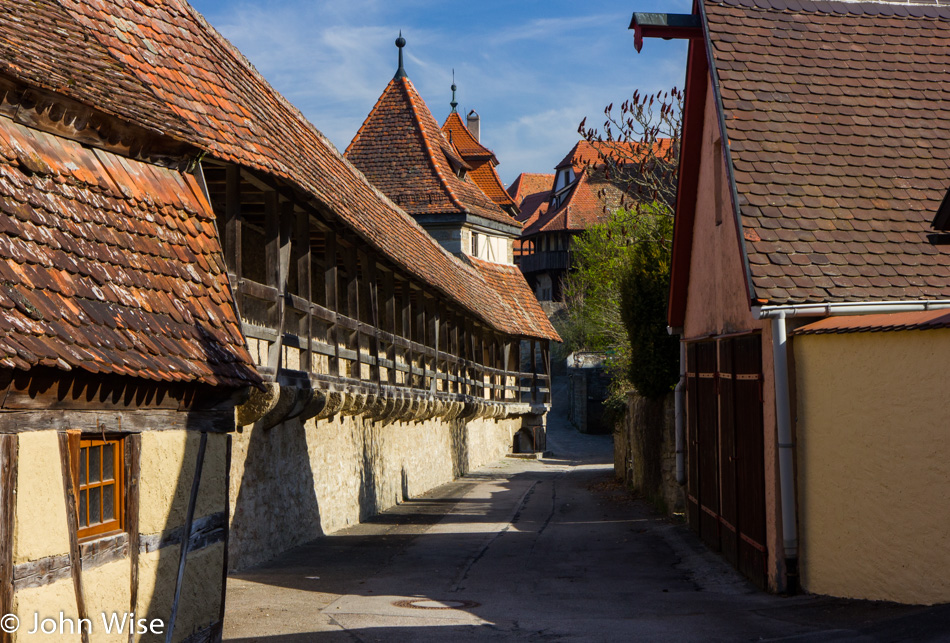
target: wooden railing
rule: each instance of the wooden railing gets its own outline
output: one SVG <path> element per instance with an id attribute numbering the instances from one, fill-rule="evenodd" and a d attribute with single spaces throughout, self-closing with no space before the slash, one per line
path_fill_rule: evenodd
<path id="1" fill-rule="evenodd" d="M 396 265 L 299 192 L 270 178 L 233 164 L 208 165 L 209 194 L 218 214 L 230 282 L 249 348 L 266 380 L 288 378 L 351 386 L 362 390 L 393 387 L 429 395 L 470 397 L 492 402 L 548 404 L 550 400 L 548 340 L 526 340 L 499 332 L 474 317 L 449 298 L 431 291 L 431 286 Z"/>
<path id="2" fill-rule="evenodd" d="M 526 371 L 506 369 L 501 364 L 521 363 L 521 342 L 516 340 L 494 344 L 498 366 L 487 365 L 401 336 L 333 311 L 295 295 L 280 295 L 276 288 L 245 279 L 236 280 L 235 294 L 240 306 L 251 299 L 275 308 L 285 307 L 284 320 L 294 315 L 308 318 L 307 327 L 319 331 L 307 337 L 286 329 L 280 334 L 275 327 L 264 326 L 244 320 L 243 329 L 247 339 L 264 343 L 255 353 L 271 356 L 278 350 L 282 358 L 259 366 L 262 375 L 268 380 L 276 380 L 279 370 L 294 371 L 319 380 L 362 387 L 387 385 L 431 394 L 464 395 L 495 402 L 549 404 L 551 400 L 547 342 L 528 341 L 528 363 L 535 366 Z M 297 355 L 292 366 L 286 363 L 285 354 L 296 351 Z"/>

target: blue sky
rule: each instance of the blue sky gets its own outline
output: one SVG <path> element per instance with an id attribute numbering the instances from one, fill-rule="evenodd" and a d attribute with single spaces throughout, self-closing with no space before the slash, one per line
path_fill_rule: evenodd
<path id="1" fill-rule="evenodd" d="M 647 40 L 641 54 L 634 51 L 632 33 L 627 27 L 633 11 L 689 13 L 691 0 L 640 0 L 635 3 L 565 0 L 485 0 L 453 2 L 430 0 L 191 0 L 193 5 L 249 58 L 267 80 L 296 105 L 342 152 L 395 72 L 398 54 L 393 42 L 401 29 L 407 41 L 405 67 L 410 78 L 440 124 L 448 114 L 454 67 L 460 113 L 475 109 L 481 116 L 482 142 L 497 154 L 502 181 L 509 183 L 521 172 L 550 172 L 578 139 L 577 125 L 586 116 L 589 124 L 601 122 L 605 105 L 624 101 L 635 89 L 650 92 L 684 85 L 686 41 Z"/>

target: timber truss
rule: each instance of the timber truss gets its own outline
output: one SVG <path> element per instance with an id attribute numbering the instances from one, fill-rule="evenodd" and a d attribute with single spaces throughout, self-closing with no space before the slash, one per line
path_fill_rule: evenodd
<path id="1" fill-rule="evenodd" d="M 217 219 L 231 286 L 248 346 L 265 381 L 265 390 L 255 392 L 238 410 L 238 425 L 257 423 L 270 427 L 288 419 L 331 418 L 336 415 L 359 415 L 381 421 L 419 421 L 437 417 L 447 420 L 542 414 L 550 407 L 549 341 L 509 335 L 489 327 L 451 299 L 378 252 L 310 196 L 272 178 L 234 164 L 205 159 L 202 169 L 206 189 Z"/>

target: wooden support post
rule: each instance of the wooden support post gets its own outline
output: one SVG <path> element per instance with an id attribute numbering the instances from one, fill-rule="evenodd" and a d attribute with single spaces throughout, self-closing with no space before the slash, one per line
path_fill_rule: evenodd
<path id="1" fill-rule="evenodd" d="M 13 614 L 14 574 L 13 546 L 15 526 L 15 508 L 16 496 L 15 492 L 18 466 L 18 435 L 14 434 L 0 435 L 0 614 Z M 12 639 L 12 633 L 1 631 L 0 636 L 0 643 L 9 643 Z"/>
<path id="2" fill-rule="evenodd" d="M 230 276 L 231 284 L 235 291 L 235 306 L 240 314 L 242 302 L 237 292 L 238 281 L 242 278 L 242 234 L 241 197 L 240 187 L 241 183 L 240 172 L 240 167 L 234 164 L 228 164 L 226 168 L 226 186 L 224 248 L 226 265 Z"/>
<path id="3" fill-rule="evenodd" d="M 382 296 L 384 303 L 386 320 L 384 328 L 395 337 L 397 334 L 397 326 L 394 275 L 392 271 L 386 271 L 383 276 L 383 292 Z M 387 359 L 391 364 L 388 373 L 387 381 L 390 386 L 396 386 L 396 348 L 394 342 L 389 342 L 386 352 Z"/>
<path id="4" fill-rule="evenodd" d="M 552 399 L 552 380 L 550 364 L 550 359 L 549 340 L 543 340 L 541 346 L 542 360 L 544 372 L 547 378 L 547 390 L 544 396 L 545 403 L 550 404 Z"/>
<path id="5" fill-rule="evenodd" d="M 140 541 L 139 520 L 140 494 L 141 442 L 141 434 L 131 434 L 125 438 L 125 477 L 126 499 L 125 513 L 126 519 L 126 530 L 129 536 L 129 553 L 131 570 L 130 577 L 130 613 L 137 612 L 139 582 L 138 573 Z M 134 643 L 135 632 L 130 627 L 129 634 L 129 643 Z"/>
<path id="6" fill-rule="evenodd" d="M 309 214 L 303 210 L 295 211 L 295 243 L 292 243 L 293 257 L 297 272 L 297 295 L 309 302 L 313 300 L 312 285 L 312 262 Z M 313 322 L 312 309 L 308 306 L 306 313 L 300 320 L 297 331 L 298 336 L 307 338 L 307 351 L 301 355 L 301 370 L 309 373 L 313 371 L 313 352 L 312 348 L 313 330 Z"/>
<path id="7" fill-rule="evenodd" d="M 537 347 L 537 341 L 533 339 L 530 342 L 531 347 L 530 351 L 532 380 L 531 381 L 531 400 L 532 404 L 537 403 L 538 374 L 536 349 Z"/>
<path id="8" fill-rule="evenodd" d="M 440 370 L 439 365 L 440 322 L 440 314 L 439 305 L 436 300 L 429 300 L 429 307 L 430 311 L 429 318 L 429 323 L 431 336 L 430 341 L 435 353 L 432 359 L 432 370 L 434 374 L 430 387 L 430 392 L 436 392 L 439 387 L 438 374 Z"/>
<path id="9" fill-rule="evenodd" d="M 347 316 L 358 323 L 360 319 L 359 296 L 359 285 L 356 249 L 351 247 L 344 255 L 344 266 L 346 282 Z M 358 329 L 349 333 L 347 347 L 355 351 L 356 355 L 351 365 L 349 376 L 354 379 L 362 379 L 362 354 L 360 350 L 360 334 Z"/>
<path id="10" fill-rule="evenodd" d="M 280 367 L 286 310 L 286 296 L 291 250 L 292 203 L 286 201 L 281 209 L 278 192 L 272 190 L 264 192 L 265 202 L 265 264 L 266 284 L 277 289 L 277 300 L 272 305 L 268 315 L 270 323 L 277 333 L 277 337 L 269 349 L 267 366 L 276 374 Z"/>
<path id="11" fill-rule="evenodd" d="M 411 343 L 413 340 L 413 313 L 410 295 L 410 285 L 408 281 L 402 282 L 401 312 L 402 314 L 401 335 Z M 411 346 L 405 350 L 405 362 L 409 369 L 404 381 L 406 387 L 413 388 L 413 377 L 411 371 L 414 361 L 414 352 Z"/>
<path id="12" fill-rule="evenodd" d="M 416 305 L 414 309 L 415 314 L 414 333 L 416 342 L 424 346 L 427 346 L 426 337 L 425 310 L 425 297 L 421 290 L 419 291 Z M 426 387 L 425 377 L 424 372 L 414 384 L 414 388 L 425 389 Z M 426 362 L 425 354 L 421 353 L 418 357 L 418 367 L 424 371 Z"/>
<path id="13" fill-rule="evenodd" d="M 194 520 L 194 516 L 197 502 L 208 436 L 207 432 L 201 432 L 196 464 L 183 531 L 175 589 L 169 620 L 166 624 L 166 643 L 171 643 L 173 639 L 177 614 L 179 606 L 182 587 Z"/>
<path id="14" fill-rule="evenodd" d="M 78 472 L 79 432 L 60 432 L 58 435 L 64 493 L 65 497 L 70 567 L 77 607 L 77 615 L 79 619 L 88 618 L 85 602 L 82 575 L 81 555 L 78 539 L 77 480 L 74 472 Z M 82 643 L 89 643 L 89 633 L 87 628 L 80 628 L 81 639 Z M 73 461 L 74 455 L 77 460 L 74 466 Z"/>
<path id="15" fill-rule="evenodd" d="M 338 281 L 337 252 L 336 235 L 334 231 L 328 230 L 325 236 L 325 250 L 324 275 L 326 308 L 336 314 L 340 312 L 338 300 Z M 340 345 L 341 339 L 338 326 L 335 320 L 327 326 L 327 342 L 333 347 L 334 355 L 329 358 L 329 374 L 333 376 L 339 376 L 341 371 L 340 364 Z"/>
<path id="16" fill-rule="evenodd" d="M 458 394 L 462 394 L 462 383 L 461 379 L 462 375 L 460 335 L 460 326 L 461 328 L 460 318 L 456 315 L 452 315 L 452 328 L 451 332 L 452 344 L 452 352 L 456 359 L 454 373 L 456 380 L 454 392 Z"/>
<path id="17" fill-rule="evenodd" d="M 506 373 L 503 377 L 503 384 L 507 388 L 509 377 L 507 373 L 517 369 L 513 369 L 511 360 L 512 354 L 511 348 L 513 341 L 504 341 L 502 351 L 503 355 L 502 362 L 503 363 L 502 370 Z M 502 391 L 502 401 L 508 401 L 508 391 L 505 387 Z M 519 401 L 517 395 L 515 397 L 515 401 Z M 517 385 L 517 377 L 515 382 Z"/>
<path id="18" fill-rule="evenodd" d="M 370 337 L 370 352 L 374 363 L 370 368 L 370 375 L 372 382 L 376 384 L 377 388 L 381 385 L 381 376 L 379 340 L 379 334 L 381 325 L 377 276 L 377 268 L 375 257 L 364 251 L 359 251 L 359 260 L 363 270 L 363 287 L 367 294 L 370 317 L 369 321 L 373 328 L 373 333 Z"/>

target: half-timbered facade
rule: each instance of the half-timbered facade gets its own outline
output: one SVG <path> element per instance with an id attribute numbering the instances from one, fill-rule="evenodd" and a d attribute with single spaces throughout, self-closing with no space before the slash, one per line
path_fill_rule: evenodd
<path id="1" fill-rule="evenodd" d="M 99 618 L 100 611 L 135 612 L 174 627 L 174 641 L 219 637 L 225 570 L 268 558 L 288 547 L 363 518 L 508 452 L 518 431 L 543 436 L 543 416 L 549 404 L 548 342 L 557 336 L 513 266 L 457 260 L 354 168 L 183 0 L 89 3 L 76 0 L 11 0 L 0 5 L 0 291 L 0 387 L 0 457 L 4 464 L 0 487 L 0 609 L 30 619 L 36 610 Z"/>

